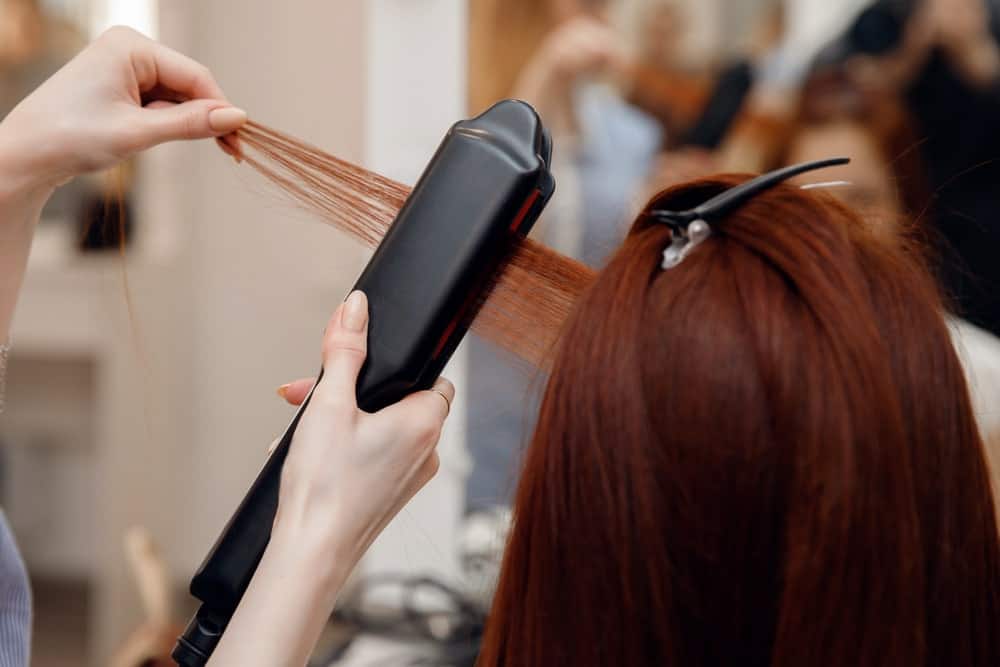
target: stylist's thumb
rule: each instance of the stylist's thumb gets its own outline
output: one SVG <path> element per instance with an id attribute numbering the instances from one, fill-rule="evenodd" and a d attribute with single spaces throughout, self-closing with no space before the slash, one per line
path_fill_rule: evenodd
<path id="1" fill-rule="evenodd" d="M 155 102 L 141 110 L 141 120 L 138 124 L 142 131 L 141 144 L 138 148 L 142 149 L 170 141 L 202 139 L 227 135 L 240 129 L 247 121 L 247 113 L 243 110 L 220 101 L 203 99 L 174 104 L 166 102 Z"/>
<path id="2" fill-rule="evenodd" d="M 324 336 L 323 349 L 323 360 L 324 376 L 316 391 L 326 405 L 353 411 L 357 409 L 356 394 L 357 380 L 367 354 L 368 302 L 365 293 L 355 290 L 337 310 L 331 318 Z"/>

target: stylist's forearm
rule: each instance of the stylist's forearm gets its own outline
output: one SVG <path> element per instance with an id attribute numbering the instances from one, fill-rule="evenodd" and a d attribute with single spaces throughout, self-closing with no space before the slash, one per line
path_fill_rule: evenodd
<path id="1" fill-rule="evenodd" d="M 240 604 L 210 662 L 208 667 L 304 667 L 334 607 L 338 595 L 358 559 L 355 549 L 345 550 L 337 548 L 333 542 L 313 539 L 314 531 L 285 530 L 277 526 L 273 537 Z"/>
<path id="2" fill-rule="evenodd" d="M 7 130 L 0 122 L 0 340 L 0 344 L 7 340 L 20 289 L 22 285 L 34 230 L 44 205 L 52 193 L 52 188 L 31 178 L 30 168 L 20 158 L 16 149 L 3 139 Z"/>

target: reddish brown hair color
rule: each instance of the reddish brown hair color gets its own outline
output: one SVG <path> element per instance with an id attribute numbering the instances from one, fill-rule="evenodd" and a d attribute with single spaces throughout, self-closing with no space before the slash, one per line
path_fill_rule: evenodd
<path id="1" fill-rule="evenodd" d="M 904 666 L 1000 665 L 1000 542 L 985 460 L 960 364 L 950 342 L 936 288 L 912 246 L 866 227 L 857 216 L 830 198 L 783 185 L 764 194 L 715 226 L 714 234 L 678 268 L 664 273 L 659 267 L 670 232 L 641 215 L 627 240 L 600 276 L 538 244 L 523 243 L 499 280 L 476 325 L 485 335 L 540 363 L 577 296 L 587 290 L 565 329 L 517 496 L 514 527 L 480 661 L 482 667 L 635 665 Z M 240 132 L 249 163 L 312 211 L 368 244 L 380 240 L 408 189 L 260 125 Z M 728 176 L 668 190 L 653 203 L 676 209 L 692 207 L 740 180 Z"/>
<path id="2" fill-rule="evenodd" d="M 370 246 L 378 245 L 409 194 L 410 188 L 328 154 L 310 144 L 251 121 L 239 134 L 242 152 L 237 156 L 278 186 L 296 202 L 325 221 Z M 499 276 L 473 327 L 480 334 L 536 365 L 543 365 L 549 357 L 557 335 L 575 300 L 593 279 L 593 272 L 584 265 L 533 241 L 525 241 L 520 244 Z"/>
<path id="3" fill-rule="evenodd" d="M 624 244 L 580 302 L 566 327 L 516 497 L 514 525 L 479 665 L 485 667 L 634 665 L 903 666 L 1000 666 L 1000 546 L 987 469 L 961 366 L 952 348 L 935 285 L 911 246 L 870 233 L 857 216 L 828 197 L 781 185 L 715 225 L 715 233 L 676 270 L 659 269 L 669 230 L 641 216 Z M 656 201 L 676 210 L 694 206 L 741 179 L 726 177 L 669 190 Z"/>

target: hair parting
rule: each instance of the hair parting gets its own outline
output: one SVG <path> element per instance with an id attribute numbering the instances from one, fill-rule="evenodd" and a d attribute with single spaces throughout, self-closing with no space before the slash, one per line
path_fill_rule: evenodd
<path id="1" fill-rule="evenodd" d="M 302 208 L 372 248 L 380 243 L 412 189 L 400 183 L 331 155 L 316 147 L 276 130 L 252 121 L 238 132 L 239 149 L 235 151 L 229 143 L 223 147 L 238 160 L 242 160 L 289 196 Z M 519 244 L 494 282 L 472 328 L 479 334 L 537 366 L 544 365 L 562 327 L 578 297 L 593 281 L 594 271 L 530 239 Z"/>

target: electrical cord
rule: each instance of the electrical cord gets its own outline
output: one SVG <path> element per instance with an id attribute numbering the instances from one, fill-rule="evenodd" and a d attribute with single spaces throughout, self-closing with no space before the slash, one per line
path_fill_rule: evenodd
<path id="1" fill-rule="evenodd" d="M 473 667 L 478 656 L 486 617 L 477 605 L 457 589 L 432 577 L 420 576 L 384 575 L 363 580 L 353 600 L 335 612 L 331 620 L 349 626 L 354 630 L 351 640 L 337 647 L 314 664 L 333 665 L 345 655 L 356 638 L 364 635 L 417 642 L 426 647 L 433 656 L 409 658 L 403 663 L 398 656 L 373 663 L 370 667 L 406 665 L 410 667 Z M 400 591 L 400 605 L 396 608 L 367 608 L 363 601 L 374 591 L 392 586 Z M 428 594 L 446 602 L 443 608 L 428 609 L 418 603 L 418 596 Z"/>

